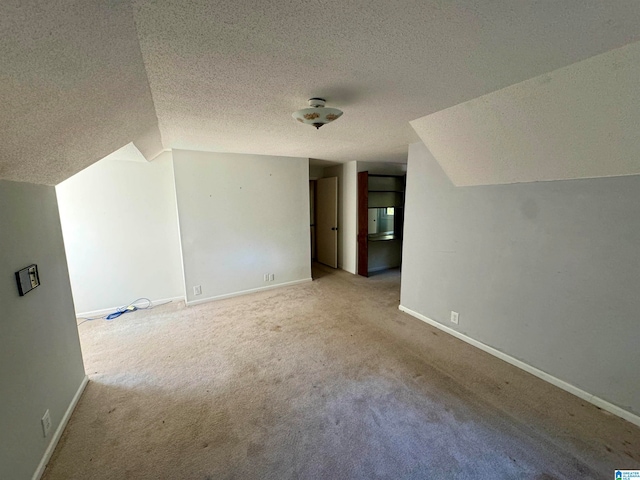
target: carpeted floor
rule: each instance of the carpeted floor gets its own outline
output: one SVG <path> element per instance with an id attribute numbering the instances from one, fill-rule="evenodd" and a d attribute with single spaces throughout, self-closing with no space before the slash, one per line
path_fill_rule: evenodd
<path id="1" fill-rule="evenodd" d="M 89 382 L 45 473 L 44 479 L 406 479 L 611 479 L 615 468 L 640 469 L 640 429 L 399 311 L 399 272 L 391 271 L 367 279 L 322 267 L 315 267 L 315 282 L 189 307 L 176 303 L 123 316 L 111 322 L 93 321 L 79 326 Z"/>

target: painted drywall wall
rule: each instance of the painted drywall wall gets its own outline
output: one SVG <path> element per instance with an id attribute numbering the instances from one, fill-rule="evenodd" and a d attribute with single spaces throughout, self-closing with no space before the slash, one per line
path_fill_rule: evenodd
<path id="1" fill-rule="evenodd" d="M 343 252 L 343 261 L 342 268 L 351 273 L 356 274 L 357 270 L 357 162 L 352 161 L 343 164 L 343 180 L 341 189 L 342 195 L 343 222 L 342 226 L 343 236 L 342 248 Z"/>
<path id="2" fill-rule="evenodd" d="M 312 180 L 316 180 L 323 177 L 324 175 L 324 171 L 325 167 L 317 165 L 309 165 L 309 179 Z"/>
<path id="3" fill-rule="evenodd" d="M 56 189 L 74 299 L 77 313 L 93 312 L 125 305 L 142 296 L 157 301 L 184 296 L 171 152 L 165 152 L 152 162 L 109 160 L 100 161 L 58 185 Z"/>
<path id="4" fill-rule="evenodd" d="M 216 153 L 174 150 L 173 154 L 177 200 L 187 299 L 190 303 L 293 282 L 304 281 L 311 279 L 310 259 L 308 159 L 302 158 Z M 193 295 L 196 285 L 202 286 L 202 295 Z M 264 274 L 274 274 L 274 280 L 265 282 Z"/>
<path id="5" fill-rule="evenodd" d="M 352 161 L 346 163 L 325 168 L 323 176 L 327 177 L 338 176 L 338 267 L 355 275 L 357 266 L 357 162 Z"/>
<path id="6" fill-rule="evenodd" d="M 640 351 L 636 346 L 640 335 L 638 287 L 640 283 L 640 222 L 640 176 L 560 181 L 492 186 L 454 187 L 424 143 L 410 145 L 406 198 L 401 303 L 404 307 L 430 318 L 637 415 L 640 411 Z M 459 326 L 449 322 L 451 309 L 460 313 Z"/>
<path id="7" fill-rule="evenodd" d="M 84 380 L 85 375 L 75 319 L 73 303 L 54 188 L 32 184 L 0 181 L 0 296 L 0 430 L 0 478 L 18 480 L 31 478 L 73 398 Z M 34 263 L 38 265 L 41 285 L 21 298 L 18 293 L 14 272 Z M 51 412 L 52 427 L 47 438 L 42 435 L 41 419 L 47 409 Z"/>
<path id="8" fill-rule="evenodd" d="M 400 267 L 402 263 L 402 240 L 391 240 L 389 241 L 369 241 L 368 248 L 368 271 L 372 273 L 392 268 Z"/>
<path id="9" fill-rule="evenodd" d="M 640 42 L 625 46 L 429 115 L 410 123 L 456 185 L 480 185 L 640 174 L 640 137 L 637 133 L 640 117 L 638 86 L 640 75 Z"/>

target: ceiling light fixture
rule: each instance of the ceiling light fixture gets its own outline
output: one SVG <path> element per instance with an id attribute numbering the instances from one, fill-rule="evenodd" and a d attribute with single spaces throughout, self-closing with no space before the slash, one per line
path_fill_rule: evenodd
<path id="1" fill-rule="evenodd" d="M 343 113 L 341 110 L 334 108 L 329 108 L 325 107 L 326 100 L 322 98 L 312 98 L 308 101 L 310 107 L 301 109 L 292 114 L 293 118 L 302 123 L 313 125 L 318 129 L 322 126 L 335 120 L 340 117 Z"/>

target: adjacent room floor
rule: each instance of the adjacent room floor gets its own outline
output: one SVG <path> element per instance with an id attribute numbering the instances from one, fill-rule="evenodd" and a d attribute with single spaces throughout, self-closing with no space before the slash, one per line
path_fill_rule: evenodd
<path id="1" fill-rule="evenodd" d="M 115 320 L 87 322 L 79 327 L 86 366 L 90 381 L 47 468 L 44 479 L 432 479 L 449 478 L 500 479 L 613 478 L 614 468 L 640 469 L 640 429 L 399 311 L 399 271 L 390 271 L 368 279 L 317 266 L 313 282 L 186 308 L 178 303 L 125 315 Z"/>

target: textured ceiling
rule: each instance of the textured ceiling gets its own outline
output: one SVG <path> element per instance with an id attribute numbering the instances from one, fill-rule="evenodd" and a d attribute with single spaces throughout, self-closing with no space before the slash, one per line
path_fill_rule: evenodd
<path id="1" fill-rule="evenodd" d="M 406 160 L 407 144 L 419 139 L 408 122 L 640 39 L 640 1 L 611 2 L 574 0 L 533 2 L 493 1 L 402 1 L 374 0 L 369 2 L 273 0 L 260 2 L 246 0 L 194 1 L 32 1 L 4 0 L 0 9 L 0 84 L 2 152 L 0 156 L 0 178 L 54 184 L 132 141 L 149 160 L 163 148 L 181 148 L 308 157 L 341 162 L 353 160 L 399 162 Z M 328 105 L 344 110 L 343 117 L 319 130 L 294 122 L 290 114 L 313 96 L 326 96 Z"/>
<path id="2" fill-rule="evenodd" d="M 126 2 L 1 0 L 0 6 L 0 178 L 37 183 L 56 184 L 131 141 L 147 156 L 153 156 L 162 149 L 155 111 L 137 39 L 131 4 Z"/>
<path id="3" fill-rule="evenodd" d="M 527 182 L 640 174 L 640 90 L 637 83 L 640 78 L 640 42 L 636 42 L 435 113 L 410 123 L 455 185 L 462 186 Z"/>

